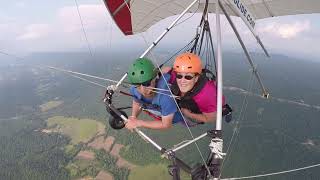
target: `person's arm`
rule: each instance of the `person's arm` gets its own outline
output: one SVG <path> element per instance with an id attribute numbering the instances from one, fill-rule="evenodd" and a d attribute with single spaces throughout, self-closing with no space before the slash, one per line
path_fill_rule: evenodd
<path id="1" fill-rule="evenodd" d="M 131 116 L 135 118 L 137 118 L 141 112 L 142 111 L 139 103 L 134 100 L 133 99 L 132 106 L 132 112 Z"/>
<path id="2" fill-rule="evenodd" d="M 150 121 L 138 120 L 140 119 L 136 120 L 139 122 L 137 122 L 138 126 L 136 127 L 142 127 L 152 129 L 156 129 L 160 130 L 164 129 L 168 129 L 172 127 L 172 122 L 174 115 L 175 114 L 170 114 L 166 116 L 162 116 L 162 117 L 161 121 Z"/>
<path id="3" fill-rule="evenodd" d="M 181 110 L 184 115 L 191 119 L 193 119 L 200 122 L 212 122 L 216 120 L 216 112 L 206 113 L 197 114 L 193 113 L 190 110 L 183 108 Z"/>
<path id="4" fill-rule="evenodd" d="M 171 115 L 163 116 L 162 117 L 161 121 L 147 121 L 135 118 L 131 116 L 130 118 L 129 116 L 129 120 L 126 124 L 126 128 L 130 130 L 132 130 L 135 128 L 142 127 L 152 129 L 156 129 L 160 130 L 167 129 L 172 127 L 172 122 L 174 115 L 175 114 L 169 114 Z"/>

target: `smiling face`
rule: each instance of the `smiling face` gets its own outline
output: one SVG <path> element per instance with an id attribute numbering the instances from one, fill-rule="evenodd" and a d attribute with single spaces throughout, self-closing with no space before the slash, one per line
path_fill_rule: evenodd
<path id="1" fill-rule="evenodd" d="M 199 76 L 194 73 L 177 73 L 176 80 L 182 96 L 186 93 L 192 89 L 198 80 Z"/>

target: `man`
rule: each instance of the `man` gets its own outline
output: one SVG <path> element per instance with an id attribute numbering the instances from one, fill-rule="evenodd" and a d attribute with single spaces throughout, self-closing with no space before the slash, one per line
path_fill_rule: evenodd
<path id="1" fill-rule="evenodd" d="M 177 108 L 174 98 L 172 97 L 166 82 L 170 79 L 170 75 L 165 73 L 162 77 L 158 77 L 158 70 L 149 59 L 145 58 L 139 58 L 129 67 L 128 76 L 129 82 L 133 85 L 130 89 L 130 93 L 132 94 L 134 98 L 132 104 L 132 115 L 128 118 L 128 122 L 126 124 L 127 129 L 131 130 L 137 127 L 143 127 L 153 129 L 167 129 L 171 127 L 173 123 L 176 123 L 183 120 L 181 115 Z M 160 120 L 156 121 L 148 121 L 137 118 L 141 112 L 143 108 L 155 113 L 160 116 Z M 157 93 L 154 88 L 158 88 L 164 90 L 169 90 L 167 91 L 161 91 L 161 93 Z"/>

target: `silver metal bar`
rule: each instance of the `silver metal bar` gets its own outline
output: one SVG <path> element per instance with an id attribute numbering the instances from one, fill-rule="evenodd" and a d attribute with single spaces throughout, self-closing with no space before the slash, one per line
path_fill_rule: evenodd
<path id="1" fill-rule="evenodd" d="M 162 147 L 155 142 L 149 137 L 140 130 L 137 128 L 134 129 L 142 138 L 150 143 L 160 151 L 163 149 Z M 117 114 L 119 114 L 119 113 L 121 114 L 113 105 L 108 105 L 108 106 L 111 110 Z M 129 120 L 123 115 L 121 115 L 120 118 L 124 120 L 126 122 Z"/>
<path id="2" fill-rule="evenodd" d="M 194 139 L 187 142 L 177 147 L 170 150 L 171 151 L 175 152 L 193 143 L 201 139 L 202 139 L 202 138 L 207 136 L 207 133 L 205 133 L 201 135 L 196 138 L 194 138 Z"/>
<path id="3" fill-rule="evenodd" d="M 237 37 L 239 42 L 241 45 L 242 49 L 243 49 L 246 56 L 249 62 L 258 81 L 261 89 L 262 89 L 262 93 L 263 97 L 268 98 L 269 94 L 266 90 L 262 82 L 256 67 L 255 67 L 250 55 L 249 54 L 249 53 L 241 38 L 240 33 L 239 35 L 238 31 L 229 15 L 225 9 L 222 3 L 219 0 L 219 6 L 220 6 L 228 21 Z"/>
<path id="4" fill-rule="evenodd" d="M 135 128 L 135 130 L 139 135 L 143 137 L 143 139 L 144 139 L 149 142 L 160 151 L 162 150 L 162 147 L 160 146 L 145 134 L 140 130 L 137 128 Z"/>
<path id="5" fill-rule="evenodd" d="M 194 4 L 198 1 L 200 0 L 194 0 L 178 17 L 173 21 L 171 25 L 167 28 L 166 29 L 156 40 L 156 41 L 153 42 L 152 45 L 150 45 L 148 49 L 139 57 L 142 58 L 152 50 L 163 37 L 168 33 L 177 22 L 181 19 Z"/>
<path id="6" fill-rule="evenodd" d="M 217 41 L 217 50 L 216 48 L 217 55 L 216 60 L 217 58 L 217 115 L 216 126 L 216 130 L 221 130 L 222 128 L 222 97 L 223 83 L 223 79 L 222 74 L 223 76 L 222 69 L 222 52 L 221 43 L 222 45 L 221 38 L 221 34 L 220 15 L 220 9 L 218 3 L 221 1 L 217 0 L 216 9 L 216 23 Z"/>

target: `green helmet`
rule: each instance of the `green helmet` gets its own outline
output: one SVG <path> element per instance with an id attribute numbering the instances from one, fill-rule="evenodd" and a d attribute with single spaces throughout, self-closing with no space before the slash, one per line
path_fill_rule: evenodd
<path id="1" fill-rule="evenodd" d="M 134 63 L 129 67 L 128 74 L 128 78 L 130 83 L 133 84 L 140 84 L 151 80 L 155 78 L 158 72 L 158 71 L 150 60 L 146 58 L 138 58 L 140 59 L 136 59 Z"/>

